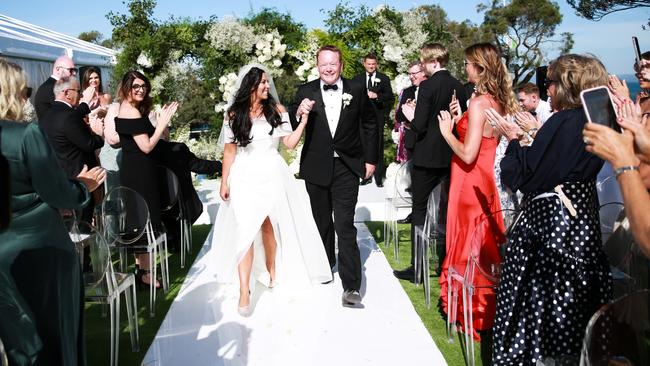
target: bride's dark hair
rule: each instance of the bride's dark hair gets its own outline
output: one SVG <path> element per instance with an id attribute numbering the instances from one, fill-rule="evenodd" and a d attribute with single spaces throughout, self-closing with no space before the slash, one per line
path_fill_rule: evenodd
<path id="1" fill-rule="evenodd" d="M 252 126 L 252 122 L 250 116 L 250 109 L 252 101 L 252 96 L 256 91 L 261 81 L 265 71 L 254 66 L 242 79 L 241 84 L 236 93 L 233 104 L 227 109 L 227 115 L 230 122 L 230 126 L 233 132 L 235 140 L 232 142 L 242 146 L 246 146 L 253 140 L 250 134 Z M 263 112 L 267 122 L 272 126 L 269 135 L 272 135 L 274 129 L 282 123 L 280 114 L 277 108 L 277 103 L 269 92 L 268 98 L 261 101 Z"/>

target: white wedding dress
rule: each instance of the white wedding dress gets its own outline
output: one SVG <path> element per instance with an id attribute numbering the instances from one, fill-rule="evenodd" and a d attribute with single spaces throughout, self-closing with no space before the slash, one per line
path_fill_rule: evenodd
<path id="1" fill-rule="evenodd" d="M 280 138 L 293 133 L 287 112 L 281 116 L 284 122 L 273 130 L 270 136 L 271 127 L 264 117 L 252 120 L 251 136 L 253 140 L 245 147 L 238 146 L 228 179 L 230 199 L 220 205 L 213 229 L 211 253 L 214 257 L 218 283 L 238 283 L 237 265 L 251 245 L 255 247 L 250 289 L 255 287 L 253 281 L 258 281 L 268 286 L 269 275 L 266 269 L 264 251 L 260 228 L 266 217 L 270 217 L 277 243 L 276 260 L 276 281 L 279 286 L 303 286 L 331 281 L 332 275 L 322 241 L 313 218 L 308 196 L 303 181 L 295 179 L 278 150 Z M 227 122 L 223 122 L 224 143 L 232 142 L 234 135 Z"/>

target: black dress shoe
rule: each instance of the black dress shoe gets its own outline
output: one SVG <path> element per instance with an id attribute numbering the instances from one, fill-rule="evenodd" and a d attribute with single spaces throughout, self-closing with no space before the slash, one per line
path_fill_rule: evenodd
<path id="1" fill-rule="evenodd" d="M 362 179 L 359 184 L 361 186 L 366 185 L 372 182 L 372 177 L 366 179 Z"/>
<path id="2" fill-rule="evenodd" d="M 411 214 L 408 215 L 408 216 L 403 219 L 400 219 L 396 221 L 397 223 L 402 224 L 407 224 L 411 223 Z"/>
<path id="3" fill-rule="evenodd" d="M 396 278 L 409 281 L 413 283 L 415 283 L 415 272 L 413 267 L 411 266 L 410 266 L 403 270 L 394 270 L 393 273 Z"/>
<path id="4" fill-rule="evenodd" d="M 381 183 L 379 183 L 375 185 L 378 187 L 381 188 L 383 187 L 383 184 Z"/>

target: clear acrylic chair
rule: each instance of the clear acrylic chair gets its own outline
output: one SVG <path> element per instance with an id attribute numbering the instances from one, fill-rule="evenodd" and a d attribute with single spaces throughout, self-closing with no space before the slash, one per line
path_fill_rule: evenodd
<path id="1" fill-rule="evenodd" d="M 156 295 L 155 286 L 157 275 L 157 264 L 160 263 L 163 289 L 167 294 L 169 286 L 167 250 L 167 238 L 165 232 L 154 231 L 150 219 L 148 206 L 142 197 L 132 189 L 125 187 L 115 187 L 105 197 L 102 205 L 100 221 L 104 236 L 108 239 L 109 244 L 118 249 L 120 258 L 120 271 L 124 272 L 127 266 L 127 250 L 146 250 L 149 255 L 149 267 L 151 271 L 151 280 L 149 286 L 150 315 L 154 317 Z"/>
<path id="2" fill-rule="evenodd" d="M 586 328 L 581 355 L 580 365 L 650 365 L 650 290 L 644 289 L 621 297 L 601 307 L 591 318 Z"/>
<path id="3" fill-rule="evenodd" d="M 170 169 L 163 166 L 158 166 L 159 188 L 161 199 L 161 212 L 170 214 L 173 213 L 175 214 L 174 220 L 179 222 L 180 230 L 180 242 L 181 268 L 185 267 L 186 252 L 189 253 L 191 249 L 190 245 L 191 239 L 191 226 L 186 214 L 185 206 L 179 181 L 176 175 Z"/>
<path id="4" fill-rule="evenodd" d="M 5 350 L 4 345 L 1 339 L 0 340 L 0 366 L 7 366 L 9 365 L 7 355 Z"/>
<path id="5" fill-rule="evenodd" d="M 125 296 L 132 351 L 139 352 L 139 332 L 137 314 L 138 310 L 137 303 L 135 278 L 133 274 L 118 273 L 114 271 L 109 246 L 102 234 L 86 222 L 75 222 L 69 228 L 70 237 L 82 254 L 86 248 L 89 252 L 90 266 L 90 271 L 84 272 L 85 303 L 97 303 L 108 306 L 110 318 L 110 366 L 118 365 L 120 329 L 120 304 L 121 294 Z"/>
<path id="6" fill-rule="evenodd" d="M 491 213 L 483 218 L 477 225 L 472 235 L 470 247 L 470 253 L 463 278 L 462 286 L 464 326 L 466 353 L 468 355 L 469 365 L 475 365 L 473 337 L 474 332 L 473 321 L 473 298 L 477 290 L 492 289 L 495 293 L 500 279 L 502 260 L 502 255 L 505 251 L 508 236 L 520 211 L 506 209 Z M 485 250 L 484 239 L 487 233 L 496 239 L 499 247 L 496 253 Z M 499 232 L 498 219 L 503 218 L 505 232 Z"/>
<path id="7" fill-rule="evenodd" d="M 412 202 L 411 193 L 407 191 L 411 185 L 411 179 L 410 175 L 411 165 L 410 160 L 399 165 L 399 167 L 392 183 L 392 190 L 387 190 L 392 192 L 388 194 L 385 199 L 384 243 L 387 247 L 392 239 L 394 246 L 394 255 L 396 260 L 399 261 L 399 233 L 397 221 L 397 213 L 400 208 L 412 208 Z"/>
<path id="8" fill-rule="evenodd" d="M 424 289 L 426 305 L 429 309 L 431 304 L 430 295 L 430 283 L 429 279 L 431 262 L 437 267 L 441 264 L 438 255 L 439 251 L 438 247 L 446 245 L 445 238 L 446 207 L 442 207 L 441 203 L 444 199 L 443 194 L 445 194 L 448 183 L 448 178 L 434 188 L 428 198 L 427 207 L 424 224 L 413 226 L 416 249 L 415 251 L 416 255 L 414 262 L 415 282 L 416 286 L 422 282 Z"/>

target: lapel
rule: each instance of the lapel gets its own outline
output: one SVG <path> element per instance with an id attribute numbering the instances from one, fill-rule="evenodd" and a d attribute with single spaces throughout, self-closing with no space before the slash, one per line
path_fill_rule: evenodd
<path id="1" fill-rule="evenodd" d="M 317 79 L 312 90 L 312 97 L 311 99 L 315 101 L 315 108 L 317 111 L 320 118 L 316 118 L 316 123 L 323 124 L 324 130 L 328 131 L 328 135 L 331 137 L 332 136 L 330 131 L 326 113 L 323 99 L 321 91 L 320 80 L 321 79 Z"/>
<path id="2" fill-rule="evenodd" d="M 334 135 L 334 137 L 336 137 L 338 133 L 339 130 L 341 130 L 340 125 L 346 121 L 346 118 L 347 112 L 351 105 L 345 106 L 343 100 L 341 104 L 341 109 L 337 126 L 337 130 Z M 351 94 L 350 91 L 350 87 L 349 83 L 347 79 L 342 79 L 343 87 L 342 95 L 343 94 Z M 350 101 L 350 105 L 352 102 L 354 101 Z"/>

